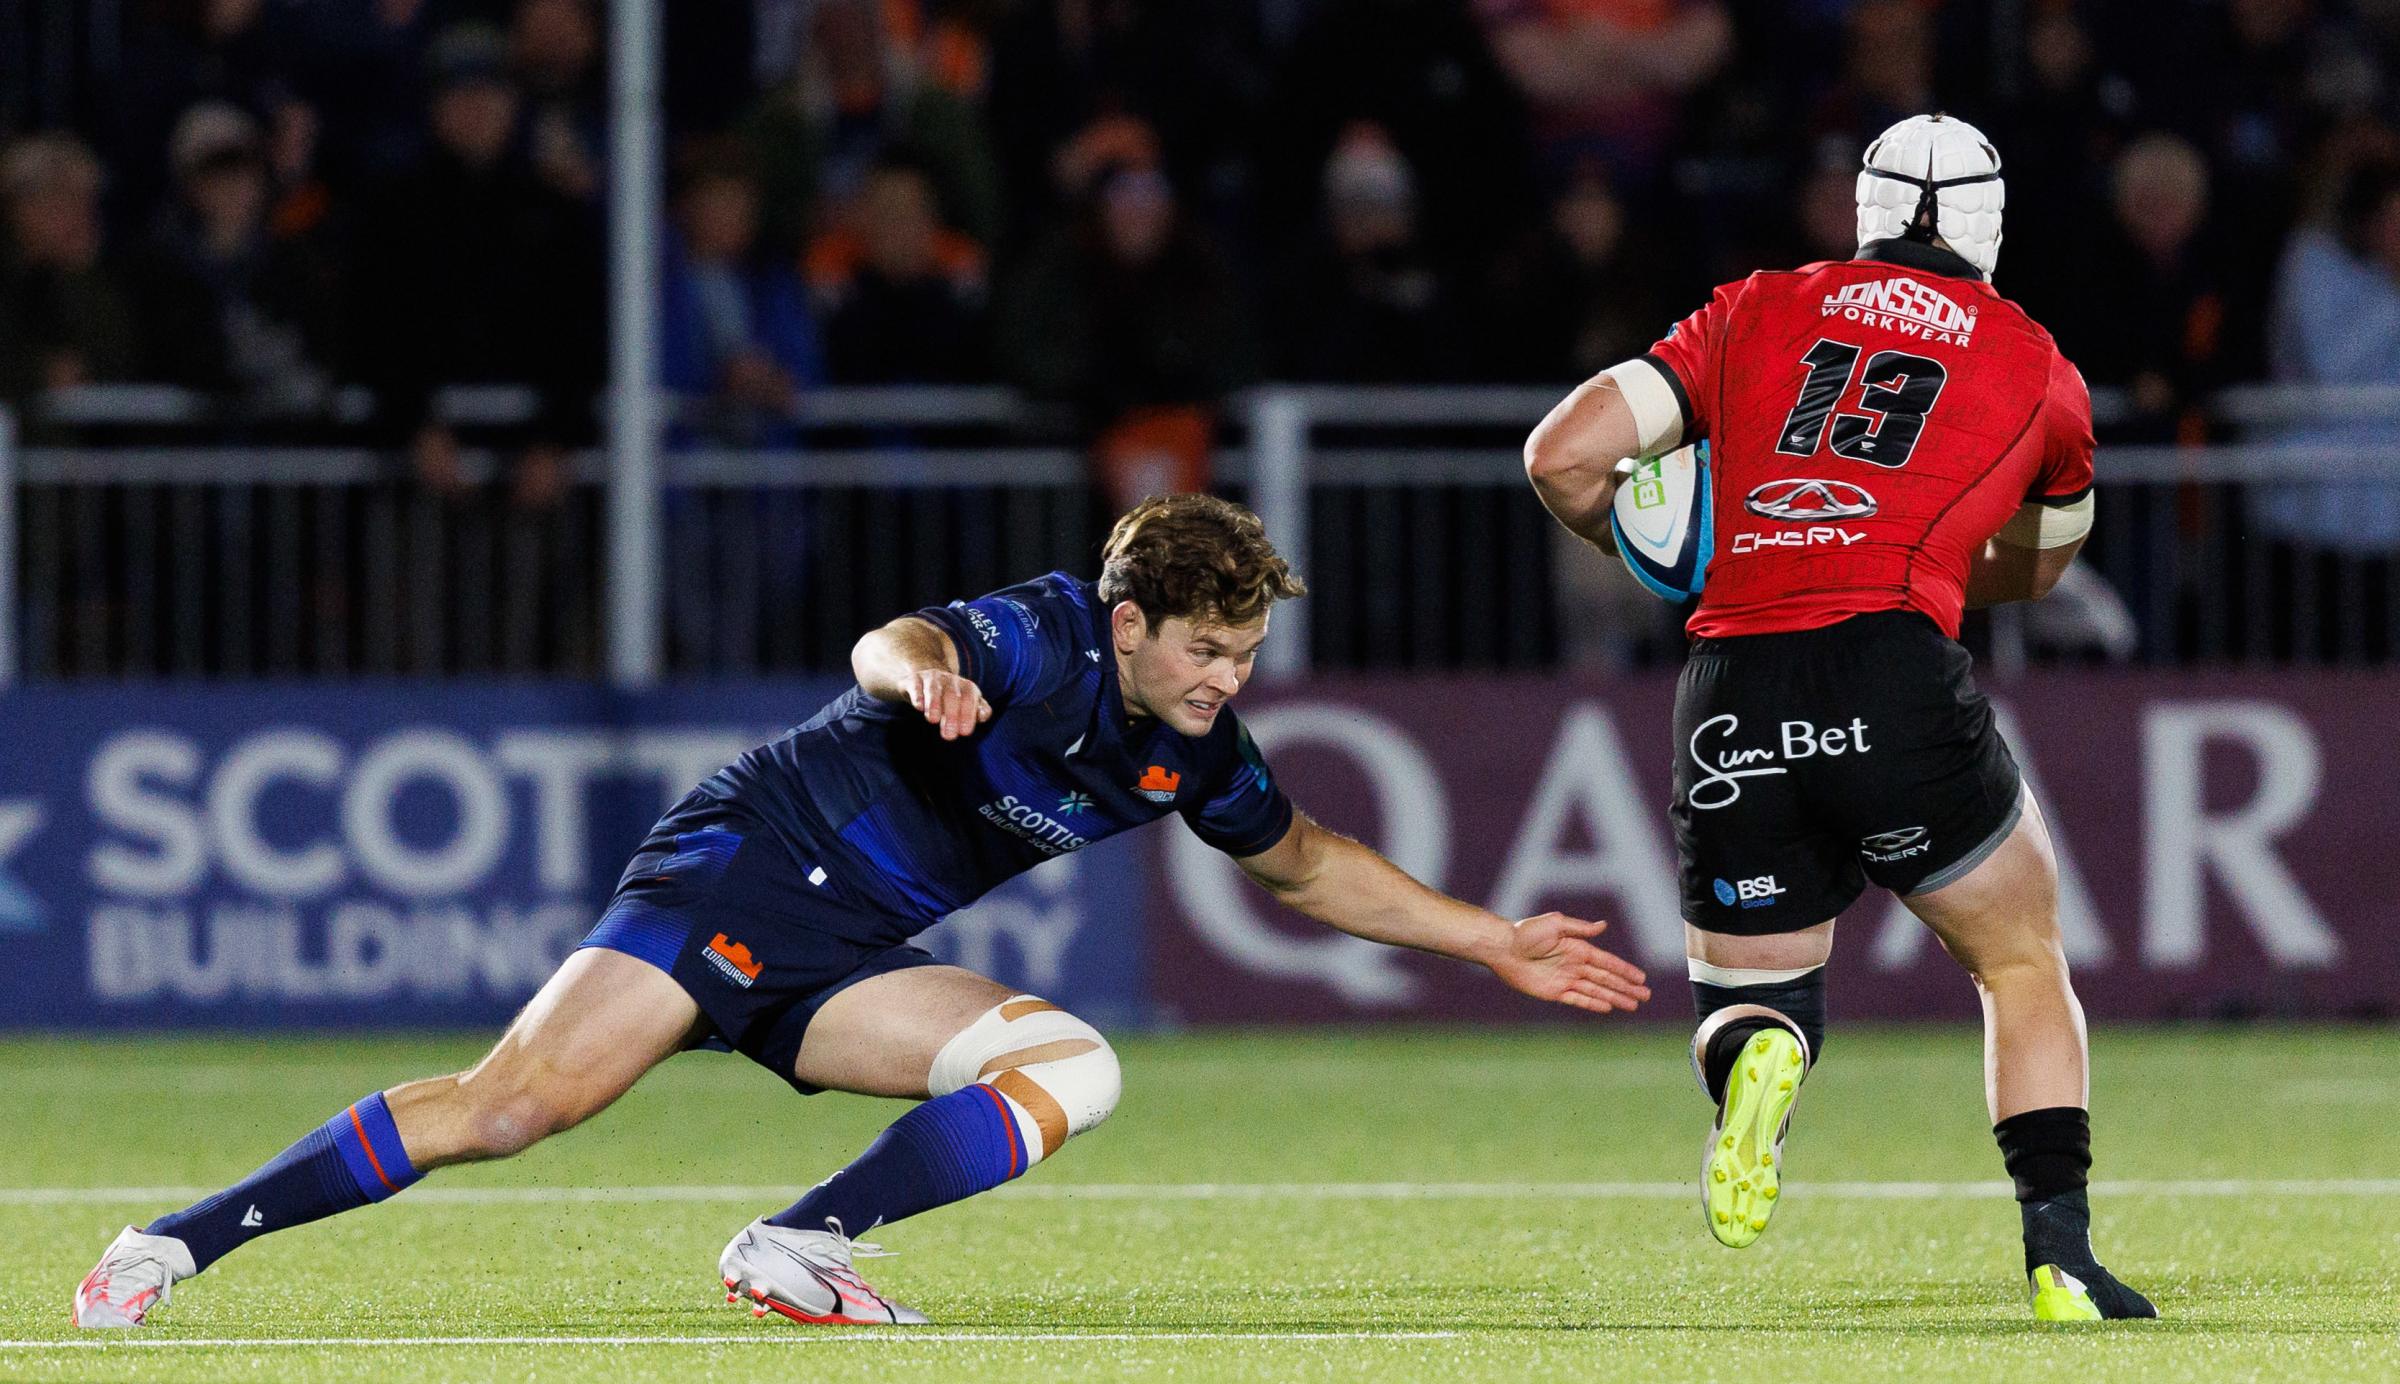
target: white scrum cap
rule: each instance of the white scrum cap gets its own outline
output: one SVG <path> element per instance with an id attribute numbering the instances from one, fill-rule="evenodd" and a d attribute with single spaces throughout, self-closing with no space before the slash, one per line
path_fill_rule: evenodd
<path id="1" fill-rule="evenodd" d="M 1954 251 L 1989 277 L 1994 270 L 2001 241 L 2005 191 L 1999 154 L 1979 130 L 1964 121 L 1939 113 L 1913 117 L 1891 126 L 1868 146 L 1856 187 L 1859 245 L 1890 238 L 1929 240 L 1936 233 Z M 1919 225 L 1930 211 L 1930 228 Z"/>

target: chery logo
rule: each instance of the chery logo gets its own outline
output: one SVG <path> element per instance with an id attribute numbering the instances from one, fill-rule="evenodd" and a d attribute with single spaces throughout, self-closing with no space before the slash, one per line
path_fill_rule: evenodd
<path id="1" fill-rule="evenodd" d="M 1894 851 L 1916 844 L 1927 835 L 1926 827 L 1918 826 L 1873 835 L 1863 838 L 1862 844 L 1869 849 L 1877 851 Z"/>
<path id="2" fill-rule="evenodd" d="M 1877 512 L 1878 504 L 1871 494 L 1855 484 L 1832 480 L 1789 478 L 1764 483 L 1751 491 L 1745 500 L 1745 508 L 1755 515 L 1799 524 L 1869 517 Z"/>

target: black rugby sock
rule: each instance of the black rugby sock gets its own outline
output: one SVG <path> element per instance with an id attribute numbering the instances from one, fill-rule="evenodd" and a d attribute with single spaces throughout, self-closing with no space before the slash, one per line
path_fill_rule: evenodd
<path id="1" fill-rule="evenodd" d="M 1779 1026 L 1773 1018 L 1757 1016 L 1733 1020 L 1712 1036 L 1700 1063 L 1711 1100 L 1721 1100 L 1727 1080 L 1747 1041 L 1767 1027 L 1787 1027 L 1802 1035 L 1812 1069 L 1820 1055 L 1825 1038 L 1825 977 L 1821 965 L 1793 980 L 1777 983 L 1725 987 L 1701 980 L 1691 981 L 1697 1012 L 1703 1024 L 1712 1014 L 1737 1005 L 1758 1005 L 1775 1011 L 1787 1021 Z"/>
<path id="2" fill-rule="evenodd" d="M 2088 1113 L 2078 1107 L 2052 1107 L 2023 1112 L 1996 1123 L 1993 1131 L 2019 1202 L 2024 1235 L 2027 1273 L 2041 1263 L 2055 1263 L 2072 1271 L 2097 1264 L 2089 1245 L 2088 1173 L 2091 1161 Z"/>
<path id="3" fill-rule="evenodd" d="M 2156 1308 L 2141 1294 L 2122 1283 L 2099 1263 L 2089 1241 L 2091 1220 L 2087 1183 L 2091 1160 L 2088 1112 L 2079 1107 L 2053 1107 L 2020 1113 L 1998 1123 L 1993 1130 L 2019 1201 L 2026 1273 L 2043 1264 L 2055 1265 L 2079 1279 L 2105 1318 L 2156 1317 Z"/>
<path id="4" fill-rule="evenodd" d="M 1994 1134 L 2020 1203 L 2053 1199 L 2069 1193 L 2081 1193 L 2086 1188 L 2091 1159 L 2088 1111 L 2078 1107 L 2052 1107 L 2022 1112 L 1994 1125 Z"/>

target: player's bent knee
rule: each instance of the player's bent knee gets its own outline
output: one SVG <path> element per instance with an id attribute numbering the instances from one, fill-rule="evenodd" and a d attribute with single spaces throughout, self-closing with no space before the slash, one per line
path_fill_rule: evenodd
<path id="1" fill-rule="evenodd" d="M 1122 1091 L 1121 1067 L 1112 1048 L 1094 1027 L 1037 997 L 1020 995 L 988 1011 L 947 1043 L 936 1057 L 928 1076 L 928 1091 L 937 1098 L 980 1081 L 1005 1097 L 1024 1137 L 1029 1166 L 1050 1155 L 1069 1138 L 1095 1128 L 1113 1112 Z"/>
<path id="2" fill-rule="evenodd" d="M 555 1112 L 538 1102 L 505 1100 L 478 1103 L 471 1108 L 468 1124 L 468 1145 L 473 1153 L 484 1158 L 507 1158 L 522 1152 L 566 1125 Z"/>
<path id="3" fill-rule="evenodd" d="M 2012 923 L 1999 926 L 1937 930 L 1936 936 L 1945 951 L 1983 987 L 2030 979 L 2053 981 L 2067 972 L 2062 938 L 2054 922 L 2045 927 Z"/>
<path id="4" fill-rule="evenodd" d="M 2019 985 L 2055 986 L 2066 982 L 2068 968 L 2062 949 L 2056 946 L 2024 946 L 1978 952 L 1962 961 L 1979 986 L 1987 990 L 2008 988 Z"/>
<path id="5" fill-rule="evenodd" d="M 530 1090 L 499 1090 L 468 1081 L 461 1085 L 466 1152 L 472 1157 L 490 1159 L 512 1157 L 551 1135 L 574 1126 L 589 1112 L 554 1094 Z"/>

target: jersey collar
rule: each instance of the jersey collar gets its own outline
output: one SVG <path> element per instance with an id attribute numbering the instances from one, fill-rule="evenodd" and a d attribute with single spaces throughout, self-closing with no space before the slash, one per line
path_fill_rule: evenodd
<path id="1" fill-rule="evenodd" d="M 1859 248 L 1854 260 L 1896 264 L 1948 276 L 1982 281 L 1986 278 L 1981 271 L 1962 257 L 1932 245 L 1897 237 L 1890 237 L 1869 242 Z"/>
<path id="2" fill-rule="evenodd" d="M 1097 661 L 1100 684 L 1096 707 L 1096 728 L 1105 731 L 1108 744 L 1121 741 L 1131 733 L 1133 724 L 1122 698 L 1120 676 L 1108 615 L 1099 598 L 1096 583 L 1078 582 L 1083 595 L 1082 605 L 1087 617 L 1087 633 L 1099 655 Z"/>

